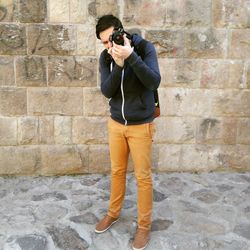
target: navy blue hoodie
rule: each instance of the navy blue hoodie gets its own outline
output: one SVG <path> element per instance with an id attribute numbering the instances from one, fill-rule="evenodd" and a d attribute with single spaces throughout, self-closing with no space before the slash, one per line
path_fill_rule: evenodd
<path id="1" fill-rule="evenodd" d="M 143 59 L 137 54 L 135 48 L 130 56 L 125 60 L 123 68 L 114 63 L 116 62 L 107 60 L 107 50 L 105 50 L 101 53 L 99 63 L 99 68 L 101 76 L 101 91 L 105 97 L 110 98 L 109 102 L 111 115 L 111 118 L 120 123 L 125 125 L 140 124 L 151 122 L 154 118 L 154 107 L 155 109 L 153 90 L 157 89 L 160 83 L 161 77 L 160 75 L 156 51 L 152 43 L 147 41 L 144 47 Z M 132 35 L 132 43 L 136 49 L 142 39 L 139 35 Z M 113 67 L 109 67 L 111 63 Z"/>

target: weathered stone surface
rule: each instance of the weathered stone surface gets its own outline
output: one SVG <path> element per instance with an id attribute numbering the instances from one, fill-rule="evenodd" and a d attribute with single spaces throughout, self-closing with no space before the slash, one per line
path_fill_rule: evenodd
<path id="1" fill-rule="evenodd" d="M 61 0 L 50 0 L 49 3 L 49 10 L 50 16 L 49 21 L 52 22 L 61 22 L 59 23 L 69 22 L 70 14 L 70 3 L 69 1 Z"/>
<path id="2" fill-rule="evenodd" d="M 127 0 L 129 1 L 124 1 L 125 4 L 124 9 L 124 18 L 123 16 L 124 22 L 128 25 L 134 25 L 153 26 L 163 26 L 166 13 L 165 1 L 158 0 L 154 1 L 144 0 L 146 1 L 137 1 Z M 152 18 L 147 18 L 150 16 Z"/>
<path id="3" fill-rule="evenodd" d="M 15 85 L 14 65 L 14 61 L 12 57 L 2 57 L 1 55 L 0 60 L 0 86 L 11 86 Z"/>
<path id="4" fill-rule="evenodd" d="M 19 1 L 19 12 L 18 19 L 20 22 L 29 23 L 39 23 L 46 22 L 47 18 L 47 1 L 45 0 L 28 0 L 22 1 L 23 0 Z"/>
<path id="5" fill-rule="evenodd" d="M 160 231 L 167 230 L 174 222 L 170 220 L 166 220 L 156 219 L 158 220 L 154 220 L 152 224 L 152 231 Z"/>
<path id="6" fill-rule="evenodd" d="M 250 224 L 238 224 L 240 225 L 236 225 L 234 229 L 234 233 L 236 233 L 236 234 L 241 236 L 249 240 L 250 240 Z"/>
<path id="7" fill-rule="evenodd" d="M 216 58 L 223 58 L 225 54 L 226 48 L 226 31 L 222 30 L 210 29 L 204 29 L 196 30 L 192 29 L 185 32 L 185 56 L 192 58 L 205 58 L 209 59 Z"/>
<path id="8" fill-rule="evenodd" d="M 91 26 L 85 24 L 83 25 L 78 25 L 77 28 L 77 55 L 86 56 L 95 56 L 96 54 L 96 38 L 95 29 Z M 77 0 L 77 1 L 81 2 L 78 0 Z"/>
<path id="9" fill-rule="evenodd" d="M 70 220 L 71 221 L 77 223 L 89 224 L 93 225 L 97 223 L 98 220 L 96 216 L 93 214 L 89 212 L 87 212 L 82 215 L 76 216 L 71 217 Z"/>
<path id="10" fill-rule="evenodd" d="M 89 147 L 89 173 L 99 173 L 101 172 L 106 173 L 110 173 L 110 167 L 111 165 L 109 151 L 108 145 L 92 145 L 90 146 Z"/>
<path id="11" fill-rule="evenodd" d="M 241 144 L 250 144 L 250 133 L 249 135 L 250 127 L 250 119 L 248 118 L 243 119 L 243 118 L 238 121 L 238 127 L 237 142 Z"/>
<path id="12" fill-rule="evenodd" d="M 5 0 L 0 2 L 0 22 L 12 22 L 14 19 L 14 4 L 13 0 Z"/>
<path id="13" fill-rule="evenodd" d="M 188 1 L 189 0 L 175 1 L 167 0 L 166 5 L 167 6 L 166 23 L 169 26 L 175 25 L 176 26 L 208 26 L 211 21 L 210 19 L 211 9 L 211 1 L 194 0 Z"/>
<path id="14" fill-rule="evenodd" d="M 232 30 L 232 37 L 230 43 L 229 54 L 229 58 L 245 59 L 249 59 L 250 57 L 249 41 L 250 39 L 250 29 L 234 29 L 236 30 Z"/>
<path id="15" fill-rule="evenodd" d="M 169 117 L 165 118 L 163 117 L 158 119 L 160 119 L 160 120 L 157 125 L 157 133 L 155 137 L 155 141 L 157 142 L 164 143 L 173 143 L 171 144 L 178 143 L 191 143 L 195 141 L 195 128 L 196 120 L 191 118 L 187 119 L 185 119 L 177 117 Z"/>
<path id="16" fill-rule="evenodd" d="M 100 88 L 88 88 L 83 90 L 83 112 L 85 116 L 108 116 L 110 112 L 109 113 L 109 108 L 108 99 L 101 94 Z"/>
<path id="17" fill-rule="evenodd" d="M 201 70 L 201 62 L 197 60 L 196 61 L 192 60 L 184 59 L 175 59 L 159 58 L 159 63 L 161 75 L 161 88 L 170 86 L 179 87 L 198 87 L 200 83 L 200 79 L 199 78 Z"/>
<path id="18" fill-rule="evenodd" d="M 223 116 L 232 116 L 236 117 L 240 116 L 244 116 L 248 117 L 250 114 L 250 91 L 230 90 L 223 90 L 225 91 L 219 90 L 221 91 L 217 91 L 216 97 L 214 98 L 213 103 L 213 111 L 214 115 Z"/>
<path id="19" fill-rule="evenodd" d="M 52 116 L 41 116 L 43 117 L 39 117 L 39 140 L 40 144 L 53 144 L 55 143 L 54 130 L 54 117 Z"/>
<path id="20" fill-rule="evenodd" d="M 160 202 L 166 199 L 168 197 L 166 195 L 154 189 L 153 190 L 153 201 L 156 202 Z"/>
<path id="21" fill-rule="evenodd" d="M 58 144 L 71 144 L 72 142 L 72 118 L 70 117 L 60 116 L 56 116 L 54 120 L 54 135 L 55 143 Z"/>
<path id="22" fill-rule="evenodd" d="M 191 197 L 195 198 L 203 202 L 208 204 L 215 203 L 219 198 L 219 196 L 213 193 L 206 189 L 202 189 L 197 191 L 196 191 L 192 193 L 191 192 Z"/>
<path id="23" fill-rule="evenodd" d="M 18 115 L 26 115 L 27 113 L 27 98 L 26 89 L 20 88 L 0 88 L 0 115 L 13 116 Z"/>
<path id="24" fill-rule="evenodd" d="M 3 55 L 22 55 L 26 54 L 26 48 L 27 44 L 26 43 L 26 38 L 25 27 L 21 25 L 11 24 L 0 24 L 0 32 L 1 36 L 0 43 L 0 54 Z"/>
<path id="25" fill-rule="evenodd" d="M 73 140 L 74 143 L 86 144 L 101 143 L 107 143 L 107 127 L 106 122 L 107 124 L 107 118 L 93 117 L 85 117 L 87 118 L 81 117 L 75 117 L 73 120 L 73 128 L 72 132 Z"/>
<path id="26" fill-rule="evenodd" d="M 28 114 L 33 115 L 50 115 L 54 114 L 61 115 L 82 115 L 83 111 L 82 102 L 82 90 L 79 88 L 32 88 L 28 90 L 28 99 L 30 100 L 28 104 Z"/>
<path id="27" fill-rule="evenodd" d="M 14 247 L 22 249 L 37 250 L 46 250 L 48 245 L 48 242 L 45 236 L 34 234 L 30 234 L 28 235 L 18 236 L 14 236 L 10 237 L 7 241 L 8 243 L 8 247 L 12 248 L 13 249 Z M 6 246 L 7 248 L 7 245 Z"/>
<path id="28" fill-rule="evenodd" d="M 247 71 L 246 76 L 247 80 L 246 78 L 247 83 L 247 87 L 250 88 L 250 62 L 247 66 Z"/>
<path id="29" fill-rule="evenodd" d="M 35 174 L 37 170 L 41 167 L 41 155 L 39 147 L 35 146 L 31 147 L 20 147 L 13 146 L 15 147 L 0 147 L 0 174 L 6 174 L 19 175 L 17 174 L 26 175 Z"/>
<path id="30" fill-rule="evenodd" d="M 19 144 L 38 144 L 39 140 L 39 121 L 37 117 L 22 117 L 18 119 L 18 140 Z"/>
<path id="31" fill-rule="evenodd" d="M 203 62 L 201 73 L 202 71 L 201 82 L 201 87 L 208 88 L 238 88 L 243 87 L 243 76 L 244 66 L 242 62 L 240 61 L 230 61 L 218 60 L 220 61 L 214 60 L 207 60 Z"/>
<path id="32" fill-rule="evenodd" d="M 154 44 L 155 47 L 160 58 L 161 57 L 176 57 L 178 58 L 183 56 L 184 54 L 184 35 L 182 31 L 180 30 L 166 30 L 162 31 L 152 30 L 151 31 L 147 31 L 145 37 Z"/>
<path id="33" fill-rule="evenodd" d="M 111 13 L 116 16 L 118 16 L 119 10 L 120 10 L 118 2 L 118 0 L 102 0 L 98 1 L 96 0 L 92 0 L 88 5 L 88 13 L 95 18 L 98 17 L 102 17 L 100 16 L 104 15 L 108 13 Z"/>
<path id="34" fill-rule="evenodd" d="M 41 146 L 42 163 L 42 167 L 40 171 L 41 174 L 45 174 L 52 175 L 60 174 L 81 173 L 86 173 L 88 166 L 88 152 L 86 148 L 81 148 L 77 146 L 70 146 L 63 145 L 59 146 Z"/>
<path id="35" fill-rule="evenodd" d="M 71 0 L 69 3 L 69 18 L 71 23 L 85 23 L 85 25 L 87 20 L 88 22 L 88 1 L 75 0 Z"/>
<path id="36" fill-rule="evenodd" d="M 196 139 L 197 143 L 208 144 L 212 143 L 213 144 L 235 144 L 236 142 L 237 126 L 237 121 L 238 120 L 229 118 L 219 119 L 205 118 L 207 119 L 199 119 L 197 123 L 197 127 Z"/>
<path id="37" fill-rule="evenodd" d="M 249 20 L 249 2 L 246 0 L 214 0 L 213 3 L 213 17 L 214 23 L 216 27 L 221 27 L 240 28 L 249 28 L 250 25 Z"/>
<path id="38" fill-rule="evenodd" d="M 55 192 L 51 193 L 47 193 L 40 195 L 33 195 L 32 197 L 32 201 L 43 201 L 47 199 L 51 199 L 56 201 L 60 200 L 58 201 L 63 200 L 67 200 L 67 197 L 61 193 Z"/>
<path id="39" fill-rule="evenodd" d="M 75 53 L 76 47 L 76 28 L 71 25 L 41 25 L 29 25 L 27 29 L 28 37 L 28 42 L 29 46 L 28 50 L 28 54 L 45 55 L 71 55 Z"/>
<path id="40" fill-rule="evenodd" d="M 47 60 L 43 57 L 37 57 L 31 56 L 33 57 L 21 57 L 17 58 L 16 63 L 16 81 L 18 86 L 32 86 L 30 87 L 39 86 L 47 86 L 47 82 L 46 69 Z"/>
<path id="41" fill-rule="evenodd" d="M 90 246 L 89 245 L 86 240 L 85 240 L 79 236 L 79 234 L 75 230 L 68 226 L 68 227 L 61 228 L 53 226 L 52 226 L 46 230 L 48 231 L 48 232 L 51 236 L 56 246 L 63 250 L 74 249 L 84 250 L 88 248 Z"/>
<path id="42" fill-rule="evenodd" d="M 72 86 L 81 87 L 87 87 L 96 86 L 97 76 L 97 62 L 95 58 L 75 57 L 49 57 L 49 66 L 48 70 L 49 78 L 49 85 L 53 86 L 57 86 L 74 87 Z"/>
<path id="43" fill-rule="evenodd" d="M 0 117 L 0 146 L 4 146 L 17 145 L 17 122 L 15 118 L 4 117 Z"/>

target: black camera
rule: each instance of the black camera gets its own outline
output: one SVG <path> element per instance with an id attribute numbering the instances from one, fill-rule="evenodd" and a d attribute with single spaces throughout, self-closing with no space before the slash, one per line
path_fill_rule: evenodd
<path id="1" fill-rule="evenodd" d="M 123 28 L 119 28 L 118 30 L 114 30 L 112 34 L 111 36 L 110 34 L 109 41 L 112 42 L 113 42 L 119 45 L 124 45 L 124 40 L 123 35 L 126 34 L 128 39 L 131 39 L 131 35 L 129 33 L 125 32 Z"/>

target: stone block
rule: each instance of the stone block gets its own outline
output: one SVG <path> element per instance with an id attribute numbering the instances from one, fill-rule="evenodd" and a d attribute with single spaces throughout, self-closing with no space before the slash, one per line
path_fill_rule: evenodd
<path id="1" fill-rule="evenodd" d="M 243 59 L 249 59 L 250 57 L 250 48 L 249 50 L 250 44 L 250 29 L 234 29 L 236 30 L 232 30 L 232 34 L 230 44 L 229 53 L 228 57 L 230 58 Z"/>
<path id="2" fill-rule="evenodd" d="M 167 30 L 161 31 L 151 30 L 146 32 L 145 37 L 146 39 L 150 41 L 154 44 L 157 51 L 159 57 L 183 57 L 184 53 L 184 35 L 182 31 L 180 30 Z"/>
<path id="3" fill-rule="evenodd" d="M 41 149 L 42 166 L 39 173 L 43 175 L 60 175 L 86 173 L 88 168 L 88 154 L 87 147 L 78 148 L 78 146 L 65 145 L 55 146 L 50 145 L 48 146 L 42 146 Z"/>
<path id="4" fill-rule="evenodd" d="M 250 118 L 241 118 L 243 119 L 239 119 L 238 126 L 237 143 L 242 144 L 250 144 Z"/>
<path id="5" fill-rule="evenodd" d="M 18 143 L 21 144 L 38 144 L 39 140 L 39 121 L 37 117 L 20 117 L 18 120 Z"/>
<path id="6" fill-rule="evenodd" d="M 98 0 L 100 1 L 92 0 L 88 5 L 88 14 L 95 18 L 98 17 L 102 17 L 100 16 L 104 15 L 108 13 L 111 13 L 116 16 L 119 16 L 120 6 L 119 1 L 117 0 Z"/>
<path id="7" fill-rule="evenodd" d="M 89 170 L 88 172 L 92 174 L 93 173 L 110 173 L 111 167 L 110 157 L 109 152 L 109 148 L 107 144 L 102 145 L 98 144 L 100 145 L 90 145 L 89 148 Z"/>
<path id="8" fill-rule="evenodd" d="M 14 86 L 15 84 L 14 64 L 14 62 L 13 57 L 2 57 L 1 55 L 0 60 L 0 86 Z"/>
<path id="9" fill-rule="evenodd" d="M 194 88 L 199 87 L 200 82 L 201 62 L 200 60 L 177 59 L 176 59 L 159 58 L 159 64 L 161 75 L 161 82 L 160 87 L 169 87 L 167 86 L 176 87 L 189 87 Z"/>
<path id="10" fill-rule="evenodd" d="M 164 116 L 208 116 L 212 113 L 212 109 L 211 105 L 217 93 L 214 89 L 214 91 L 196 89 L 172 88 L 168 88 L 164 89 L 160 88 L 159 91 L 159 97 L 161 109 L 161 115 Z"/>
<path id="11" fill-rule="evenodd" d="M 180 167 L 181 146 L 182 145 L 164 144 L 159 144 L 153 148 L 155 148 L 155 150 L 153 152 L 153 162 L 156 162 L 156 171 L 179 171 Z M 158 157 L 154 157 L 155 153 L 156 151 Z"/>
<path id="12" fill-rule="evenodd" d="M 169 26 L 207 26 L 210 24 L 211 20 L 210 15 L 211 17 L 211 1 L 195 0 L 179 0 L 175 1 L 167 0 L 166 4 L 167 8 L 166 19 L 166 24 Z"/>
<path id="13" fill-rule="evenodd" d="M 166 16 L 166 1 L 164 0 L 158 0 L 152 1 L 146 0 L 142 1 L 142 0 L 138 1 L 128 0 L 124 2 L 124 15 L 123 20 L 124 24 L 129 25 L 135 25 L 150 26 L 161 27 L 164 25 L 164 21 Z"/>
<path id="14" fill-rule="evenodd" d="M 70 117 L 60 116 L 56 116 L 54 119 L 54 133 L 55 143 L 58 144 L 72 144 L 72 118 Z"/>
<path id="15" fill-rule="evenodd" d="M 204 119 L 198 119 L 197 124 L 196 142 L 198 143 L 205 144 L 235 144 L 236 142 L 237 126 L 237 120 L 232 118 L 206 118 Z"/>
<path id="16" fill-rule="evenodd" d="M 28 56 L 24 57 L 18 57 L 16 60 L 16 81 L 18 86 L 29 86 L 33 87 L 38 86 L 47 86 L 47 82 L 46 69 L 47 59 L 43 57 L 33 56 Z"/>
<path id="17" fill-rule="evenodd" d="M 61 86 L 70 87 L 74 86 L 79 87 L 89 87 L 96 86 L 97 78 L 97 62 L 96 58 L 88 57 L 50 57 L 49 60 L 48 75 L 49 73 L 49 86 Z"/>
<path id="18" fill-rule="evenodd" d="M 108 116 L 109 114 L 109 108 L 108 99 L 103 96 L 100 90 L 100 88 L 87 88 L 83 90 L 83 110 L 84 116 Z"/>
<path id="19" fill-rule="evenodd" d="M 54 117 L 52 116 L 42 116 L 40 117 L 39 118 L 39 140 L 40 144 L 53 144 L 55 143 L 54 132 Z"/>
<path id="20" fill-rule="evenodd" d="M 31 115 L 82 115 L 83 111 L 82 102 L 82 89 L 78 88 L 29 88 L 28 91 L 28 101 L 29 99 L 28 108 L 28 114 Z"/>
<path id="21" fill-rule="evenodd" d="M 107 119 L 106 117 L 102 118 L 98 117 L 74 117 L 73 120 L 73 130 L 72 128 L 73 143 L 80 144 L 101 144 L 106 143 L 108 142 L 107 129 Z"/>
<path id="22" fill-rule="evenodd" d="M 202 74 L 201 79 L 201 87 L 208 88 L 239 88 L 243 87 L 243 78 L 244 66 L 242 62 L 240 61 L 211 60 L 207 60 L 202 63 L 202 71 L 201 69 Z"/>
<path id="23" fill-rule="evenodd" d="M 225 30 L 221 30 L 213 29 L 209 28 L 211 29 L 201 29 L 197 30 L 193 29 L 187 30 L 185 33 L 185 45 L 184 43 L 185 51 L 185 55 L 186 57 L 195 58 L 206 58 L 210 59 L 217 58 L 224 58 L 226 50 L 226 48 L 227 34 Z"/>
<path id="24" fill-rule="evenodd" d="M 71 55 L 75 53 L 76 49 L 76 28 L 72 25 L 49 25 L 38 24 L 34 25 L 29 25 L 27 29 L 27 34 L 29 47 L 28 50 L 28 54 L 43 55 Z"/>
<path id="25" fill-rule="evenodd" d="M 16 146 L 12 147 L 0 147 L 0 175 L 29 175 L 36 174 L 36 172 L 41 166 L 41 153 L 39 147 L 35 146 Z"/>
<path id="26" fill-rule="evenodd" d="M 213 3 L 213 22 L 215 27 L 219 27 L 240 28 L 248 28 L 250 27 L 249 18 L 249 9 L 250 5 L 248 0 L 214 0 Z"/>
<path id="27" fill-rule="evenodd" d="M 50 0 L 49 3 L 49 21 L 53 23 L 59 22 L 62 23 L 66 22 L 65 23 L 70 21 L 70 1 L 66 0 Z"/>
<path id="28" fill-rule="evenodd" d="M 246 79 L 247 88 L 250 88 L 250 62 L 247 66 Z"/>
<path id="29" fill-rule="evenodd" d="M 0 88 L 0 115 L 11 116 L 26 115 L 27 113 L 27 98 L 26 89 L 20 88 Z"/>
<path id="30" fill-rule="evenodd" d="M 83 24 L 85 25 L 77 25 L 77 55 L 90 56 L 95 56 L 96 54 L 96 38 L 95 29 L 92 28 L 94 27 L 89 25 Z"/>
<path id="31" fill-rule="evenodd" d="M 27 23 L 39 23 L 46 22 L 47 20 L 47 1 L 45 0 L 28 0 L 22 1 L 23 0 L 19 1 L 19 8 L 18 19 L 20 22 Z"/>
<path id="32" fill-rule="evenodd" d="M 70 8 L 70 14 L 69 12 L 70 23 L 79 23 L 83 24 L 84 22 L 86 25 L 86 21 L 88 21 L 88 2 L 90 1 L 75 0 L 71 0 L 70 2 L 69 0 Z M 92 30 L 94 30 L 93 28 L 92 26 Z"/>
<path id="33" fill-rule="evenodd" d="M 195 141 L 195 136 L 196 122 L 195 118 L 187 117 L 189 118 L 179 117 L 161 117 L 155 120 L 156 126 L 156 130 L 155 139 L 156 143 L 165 143 L 169 144 L 182 143 L 194 143 Z"/>
<path id="34" fill-rule="evenodd" d="M 208 166 L 211 170 L 217 168 L 215 169 L 226 170 L 246 171 L 250 171 L 250 146 L 248 145 L 215 145 L 209 149 L 209 157 Z"/>
<path id="35" fill-rule="evenodd" d="M 14 1 L 12 0 L 1 0 L 0 3 L 0 22 L 10 22 L 14 21 Z"/>
<path id="36" fill-rule="evenodd" d="M 0 54 L 3 55 L 25 55 L 26 53 L 26 46 L 27 48 L 26 39 L 26 33 L 25 28 L 23 25 L 9 24 L 0 24 L 0 32 L 1 36 L 0 43 Z"/>
<path id="37" fill-rule="evenodd" d="M 0 117 L 0 146 L 6 146 L 17 145 L 17 123 L 16 118 L 4 117 Z"/>
<path id="38" fill-rule="evenodd" d="M 237 117 L 241 116 L 246 117 L 250 116 L 250 91 L 248 90 L 217 90 L 217 93 L 213 101 L 212 106 L 213 106 L 212 110 L 214 115 L 221 116 L 233 116 Z"/>

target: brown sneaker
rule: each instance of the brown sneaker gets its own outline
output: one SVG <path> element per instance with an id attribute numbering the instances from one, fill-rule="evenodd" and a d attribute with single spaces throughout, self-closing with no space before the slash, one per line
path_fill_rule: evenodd
<path id="1" fill-rule="evenodd" d="M 146 248 L 149 242 L 150 238 L 150 230 L 147 230 L 138 228 L 136 232 L 132 246 L 133 250 L 142 250 Z"/>
<path id="2" fill-rule="evenodd" d="M 105 216 L 96 226 L 95 232 L 98 233 L 102 233 L 109 229 L 114 223 L 118 221 L 119 218 L 113 218 L 108 215 L 105 215 Z"/>

